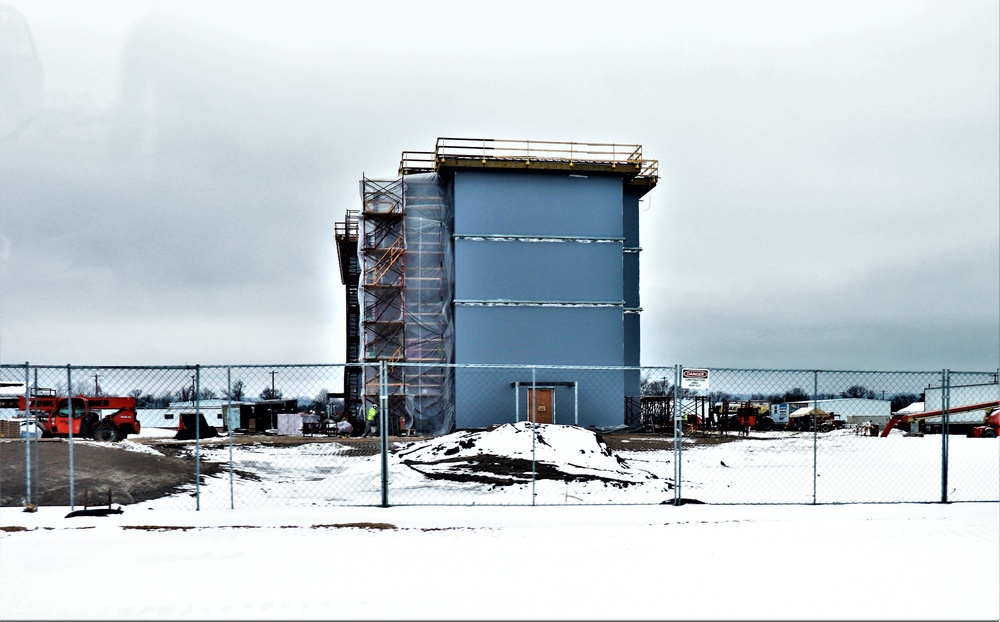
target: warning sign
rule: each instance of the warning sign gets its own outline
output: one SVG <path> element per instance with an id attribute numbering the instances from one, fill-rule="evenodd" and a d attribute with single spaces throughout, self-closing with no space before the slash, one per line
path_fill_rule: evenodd
<path id="1" fill-rule="evenodd" d="M 684 368 L 682 371 L 681 386 L 683 389 L 702 390 L 707 390 L 709 387 L 709 369 L 692 369 Z"/>

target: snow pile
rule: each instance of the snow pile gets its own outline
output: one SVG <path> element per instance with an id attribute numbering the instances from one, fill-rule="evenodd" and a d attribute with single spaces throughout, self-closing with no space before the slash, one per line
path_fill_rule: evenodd
<path id="1" fill-rule="evenodd" d="M 100 447 L 109 447 L 131 452 L 142 453 L 153 455 L 163 455 L 161 452 L 152 447 L 126 439 L 113 444 L 105 443 L 94 441 L 82 441 L 90 445 Z"/>
<path id="2" fill-rule="evenodd" d="M 596 480 L 619 487 L 659 480 L 658 476 L 648 471 L 632 467 L 627 460 L 615 455 L 595 432 L 572 426 L 522 422 L 502 425 L 490 431 L 458 432 L 437 438 L 409 443 L 394 453 L 395 460 L 429 478 L 507 486 L 545 479 L 572 482 L 588 482 Z"/>

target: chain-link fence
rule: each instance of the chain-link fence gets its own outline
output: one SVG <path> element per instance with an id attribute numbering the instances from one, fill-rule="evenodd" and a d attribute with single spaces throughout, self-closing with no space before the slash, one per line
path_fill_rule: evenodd
<path id="1" fill-rule="evenodd" d="M 717 504 L 799 504 L 1000 501 L 1000 457 L 996 437 L 1000 387 L 996 372 L 887 372 L 658 367 L 377 364 L 132 367 L 0 365 L 0 477 L 2 505 L 119 506 L 180 509 L 360 505 L 515 505 L 712 503 Z"/>

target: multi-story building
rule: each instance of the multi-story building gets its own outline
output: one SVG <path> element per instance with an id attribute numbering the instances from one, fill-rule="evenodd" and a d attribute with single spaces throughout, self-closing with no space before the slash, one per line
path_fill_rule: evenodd
<path id="1" fill-rule="evenodd" d="M 363 373 L 363 400 L 370 401 L 387 392 L 390 422 L 403 415 L 403 425 L 428 434 L 528 419 L 539 421 L 601 427 L 622 424 L 627 398 L 640 395 L 638 368 L 640 351 L 639 290 L 639 199 L 657 184 L 657 162 L 644 159 L 639 145 L 596 144 L 439 138 L 433 152 L 403 152 L 396 179 L 363 179 L 359 231 L 361 363 L 385 362 L 385 374 L 368 365 Z"/>

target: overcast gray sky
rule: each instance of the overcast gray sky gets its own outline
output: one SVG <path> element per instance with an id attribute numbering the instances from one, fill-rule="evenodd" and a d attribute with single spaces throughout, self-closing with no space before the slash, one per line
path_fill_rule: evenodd
<path id="1" fill-rule="evenodd" d="M 659 160 L 661 182 L 641 203 L 642 361 L 647 365 L 888 370 L 994 370 L 1000 365 L 1000 17 L 997 1 L 803 2 L 327 2 L 6 0 L 27 22 L 45 81 L 34 82 L 24 46 L 8 32 L 0 40 L 4 48 L 3 103 L 0 161 L 0 363 L 112 365 L 335 363 L 344 361 L 343 296 L 332 233 L 347 209 L 358 209 L 360 176 L 394 176 L 402 150 L 431 150 L 438 136 L 642 144 L 645 157 Z"/>

